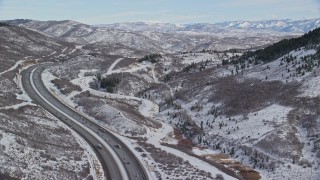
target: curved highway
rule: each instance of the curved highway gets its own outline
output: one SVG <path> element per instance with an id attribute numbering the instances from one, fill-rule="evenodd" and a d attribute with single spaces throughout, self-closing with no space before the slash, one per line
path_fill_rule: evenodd
<path id="1" fill-rule="evenodd" d="M 107 179 L 116 180 L 136 179 L 139 180 L 149 179 L 144 168 L 140 162 L 125 144 L 119 139 L 107 130 L 99 125 L 83 116 L 60 101 L 50 93 L 41 80 L 41 74 L 48 65 L 36 65 L 32 66 L 27 69 L 22 71 L 22 84 L 24 89 L 33 101 L 44 108 L 60 120 L 72 128 L 86 140 L 94 149 L 103 167 Z"/>

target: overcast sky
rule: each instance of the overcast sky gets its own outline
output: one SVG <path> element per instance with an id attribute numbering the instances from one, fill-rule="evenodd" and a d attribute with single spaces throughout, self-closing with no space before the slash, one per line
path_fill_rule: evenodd
<path id="1" fill-rule="evenodd" d="M 15 19 L 53 20 L 73 20 L 89 24 L 105 24 L 119 22 L 140 21 L 151 22 L 188 23 L 202 22 L 211 23 L 236 20 L 255 20 L 278 19 L 307 19 L 320 17 L 320 0 L 0 0 L 0 16 L 2 20 Z"/>

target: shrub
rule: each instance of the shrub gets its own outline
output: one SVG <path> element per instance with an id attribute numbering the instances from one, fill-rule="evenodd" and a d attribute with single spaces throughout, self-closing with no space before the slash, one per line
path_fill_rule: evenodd
<path id="1" fill-rule="evenodd" d="M 224 178 L 222 174 L 217 174 L 215 178 L 217 180 L 224 180 Z"/>
<path id="2" fill-rule="evenodd" d="M 163 57 L 160 55 L 162 54 L 150 54 L 152 55 L 147 55 L 137 61 L 140 62 L 140 63 L 144 61 L 148 61 L 152 63 L 157 63 L 159 58 Z"/>

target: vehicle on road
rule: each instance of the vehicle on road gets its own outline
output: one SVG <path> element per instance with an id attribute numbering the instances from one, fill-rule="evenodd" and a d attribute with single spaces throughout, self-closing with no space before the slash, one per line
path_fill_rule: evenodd
<path id="1" fill-rule="evenodd" d="M 101 150 L 102 149 L 102 145 L 101 144 L 97 144 L 96 147 Z"/>

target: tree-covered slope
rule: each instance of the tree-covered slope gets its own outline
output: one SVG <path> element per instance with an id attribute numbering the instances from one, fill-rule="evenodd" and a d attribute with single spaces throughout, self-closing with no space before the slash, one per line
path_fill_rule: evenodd
<path id="1" fill-rule="evenodd" d="M 308 49 L 314 49 L 318 47 L 320 43 L 320 28 L 317 28 L 307 33 L 300 37 L 296 38 L 289 39 L 285 39 L 279 42 L 269 46 L 263 49 L 257 50 L 252 52 L 248 52 L 238 59 L 231 60 L 235 62 L 239 61 L 240 63 L 246 60 L 248 60 L 253 61 L 257 63 L 262 62 L 269 62 L 277 59 L 285 55 L 294 50 L 304 47 Z M 319 47 L 318 49 L 318 55 L 319 53 Z"/>

